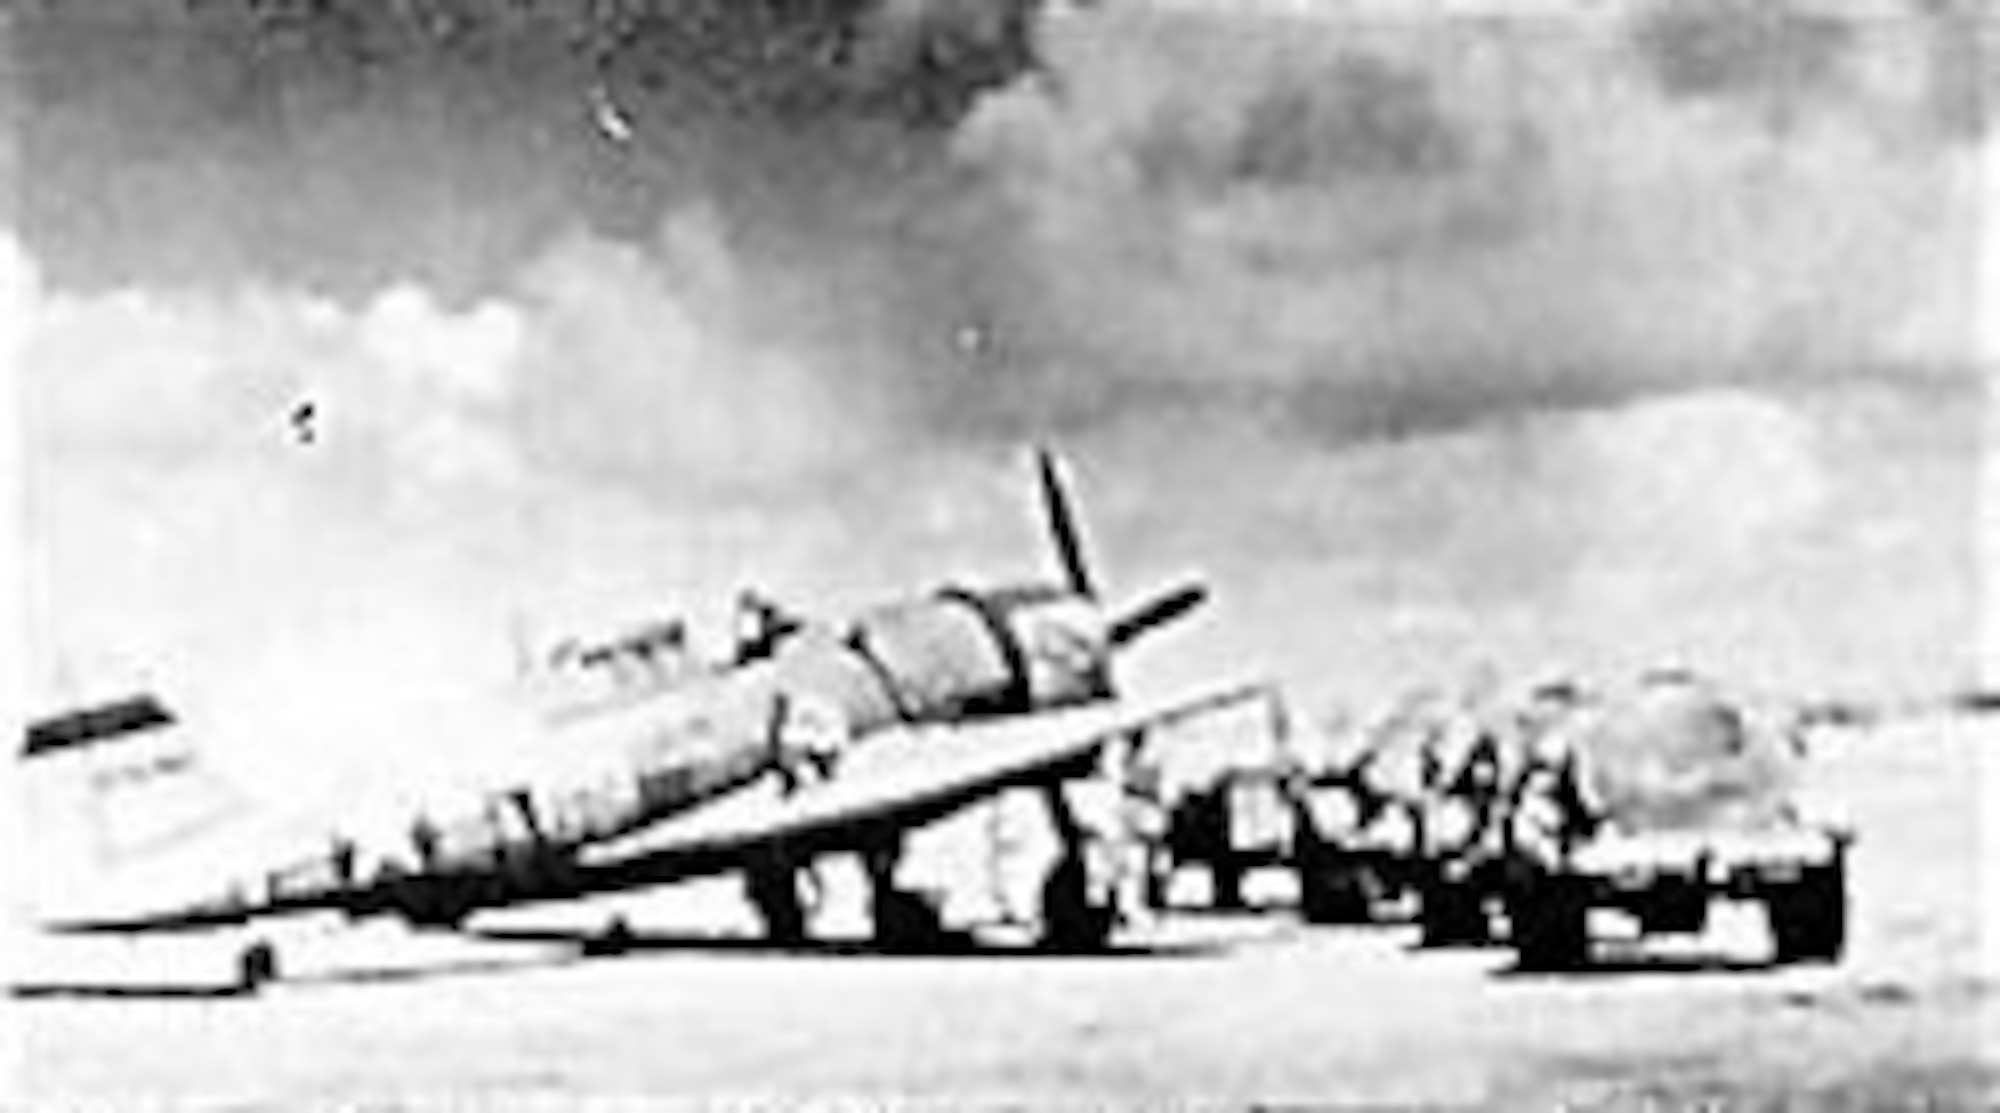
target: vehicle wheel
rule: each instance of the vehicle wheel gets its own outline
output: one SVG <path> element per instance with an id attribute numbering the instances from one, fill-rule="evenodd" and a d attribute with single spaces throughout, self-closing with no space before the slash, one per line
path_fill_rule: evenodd
<path id="1" fill-rule="evenodd" d="M 408 878 L 399 889 L 395 901 L 403 918 L 413 929 L 428 931 L 457 931 L 470 914 L 476 903 L 468 889 L 455 878 Z"/>
<path id="2" fill-rule="evenodd" d="M 279 967 L 276 949 L 268 940 L 258 939 L 244 948 L 238 957 L 237 970 L 237 986 L 243 992 L 254 992 L 263 985 L 275 981 L 279 976 Z"/>
<path id="3" fill-rule="evenodd" d="M 1429 947 L 1466 946 L 1487 943 L 1491 937 L 1486 914 L 1483 889 L 1475 883 L 1434 877 L 1421 887 L 1418 912 L 1422 945 Z"/>
<path id="4" fill-rule="evenodd" d="M 1212 907 L 1219 909 L 1242 909 L 1245 905 L 1243 883 L 1245 871 L 1239 862 L 1225 856 L 1211 863 L 1212 893 Z"/>
<path id="5" fill-rule="evenodd" d="M 1043 949 L 1070 952 L 1100 951 L 1107 948 L 1116 910 L 1093 904 L 1089 898 L 1087 868 L 1081 855 L 1067 852 L 1052 869 L 1042 888 L 1042 944 Z"/>
<path id="6" fill-rule="evenodd" d="M 1836 962 L 1844 950 L 1847 914 L 1844 867 L 1836 864 L 1807 869 L 1799 881 L 1770 890 L 1765 897 L 1766 912 L 1773 938 L 1775 958 L 1779 962 Z"/>
<path id="7" fill-rule="evenodd" d="M 1640 910 L 1639 919 L 1645 933 L 1665 933 L 1698 934 L 1706 929 L 1709 911 L 1709 896 L 1699 885 L 1688 882 L 1664 881 L 1657 885 L 1653 900 Z"/>
<path id="8" fill-rule="evenodd" d="M 1512 935 L 1521 969 L 1544 971 L 1573 969 L 1581 965 L 1588 953 L 1588 905 L 1573 887 L 1549 878 L 1539 878 L 1517 888 L 1511 895 L 1508 908 Z"/>

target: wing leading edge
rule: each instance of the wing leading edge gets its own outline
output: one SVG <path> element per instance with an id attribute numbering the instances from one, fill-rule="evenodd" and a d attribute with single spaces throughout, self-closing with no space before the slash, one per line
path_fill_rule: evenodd
<path id="1" fill-rule="evenodd" d="M 588 848 L 580 858 L 577 876 L 586 892 L 631 888 L 726 871 L 773 850 L 800 857 L 860 849 L 886 834 L 918 828 L 1009 788 L 1035 786 L 1088 774 L 1106 742 L 1204 710 L 1258 698 L 1267 686 L 1245 682 L 1166 700 L 1068 710 L 1031 719 L 908 730 L 898 737 L 871 742 L 847 774 L 786 797 L 764 796 L 726 799 L 627 836 Z"/>

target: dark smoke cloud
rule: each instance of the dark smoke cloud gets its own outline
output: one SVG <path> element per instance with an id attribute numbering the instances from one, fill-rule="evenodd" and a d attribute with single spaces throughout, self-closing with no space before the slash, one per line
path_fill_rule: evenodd
<path id="1" fill-rule="evenodd" d="M 1755 81 L 1798 86 L 1792 38 L 1808 35 L 1787 23 L 1765 35 L 1763 9 L 1643 9 L 1631 17 L 1466 20 L 1450 28 L 1325 11 L 1246 17 L 1223 6 L 1152 10 L 1142 6 L 1061 20 L 1044 37 L 1056 85 L 1023 86 L 990 99 L 962 136 L 965 153 L 993 171 L 1028 236 L 1030 333 L 1065 335 L 1093 366 L 1112 369 L 1140 393 L 1162 378 L 1287 386 L 1323 414 L 1348 404 L 1363 417 L 1327 428 L 1337 439 L 1460 421 L 1493 408 L 1535 408 L 1568 396 L 1583 405 L 1703 379 L 1851 373 L 1874 365 L 1878 335 L 1913 304 L 1966 285 L 1954 249 L 1978 221 L 1947 147 L 1879 148 L 1874 131 L 1900 118 L 1905 140 L 1918 144 L 1920 97 L 1883 76 L 1867 95 L 1897 109 L 1779 139 L 1756 118 L 1717 118 L 1701 110 L 1702 96 L 1735 96 Z M 1893 60 L 1924 35 L 1908 22 L 1840 32 L 1841 50 Z M 1633 43 L 1653 52 L 1635 73 Z"/>
<path id="2" fill-rule="evenodd" d="M 32 6 L 15 17 L 25 176 L 22 223 L 36 253 L 62 282 L 281 280 L 358 293 L 401 276 L 433 281 L 461 296 L 489 288 L 570 225 L 623 238 L 649 237 L 667 208 L 724 197 L 747 226 L 781 233 L 837 214 L 872 190 L 922 173 L 930 149 L 980 94 L 1026 66 L 1025 5 L 925 2 L 796 4 L 768 0 L 606 4 L 218 3 Z M 621 113 L 636 129 L 629 142 L 616 142 L 601 128 L 604 112 Z"/>
<path id="3" fill-rule="evenodd" d="M 1251 182 L 1277 187 L 1330 187 L 1356 179 L 1434 176 L 1463 169 L 1468 160 L 1464 137 L 1440 110 L 1435 90 L 1425 78 L 1367 54 L 1341 53 L 1320 66 L 1277 79 L 1249 99 L 1232 133 L 1208 139 L 1185 124 L 1184 117 L 1163 113 L 1156 127 L 1141 138 L 1132 155 L 1144 182 L 1164 191 L 1191 185 L 1213 193 L 1234 183 Z"/>
<path id="4" fill-rule="evenodd" d="M 1929 109 L 1940 133 L 1952 139 L 1975 141 L 1988 135 L 2000 103 L 2000 27 L 1987 7 L 1973 0 L 1921 0 L 1918 7 L 1925 15 L 1929 33 L 1926 90 Z"/>
<path id="5" fill-rule="evenodd" d="M 1739 100 L 1776 127 L 1819 101 L 1840 97 L 1849 88 L 1848 55 L 1856 46 L 1857 28 L 1835 10 L 1816 10 L 1813 5 L 1789 2 L 1754 3 L 1743 0 L 1676 0 L 1658 5 L 1639 19 L 1633 40 L 1662 89 L 1676 96 Z"/>

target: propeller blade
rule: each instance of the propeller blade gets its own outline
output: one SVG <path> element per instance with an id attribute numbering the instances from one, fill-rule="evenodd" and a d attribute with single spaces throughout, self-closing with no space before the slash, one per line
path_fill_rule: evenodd
<path id="1" fill-rule="evenodd" d="M 1155 597 L 1141 605 L 1130 610 L 1112 624 L 1106 634 L 1107 643 L 1113 647 L 1122 646 L 1154 628 L 1181 617 L 1205 601 L 1208 595 L 1207 586 L 1197 583 L 1193 583 Z"/>
<path id="2" fill-rule="evenodd" d="M 1086 598 L 1095 598 L 1096 589 L 1084 556 L 1071 502 L 1059 475 L 1053 454 L 1044 447 L 1037 451 L 1038 467 L 1044 505 L 1052 538 L 1068 585 L 1075 593 Z"/>

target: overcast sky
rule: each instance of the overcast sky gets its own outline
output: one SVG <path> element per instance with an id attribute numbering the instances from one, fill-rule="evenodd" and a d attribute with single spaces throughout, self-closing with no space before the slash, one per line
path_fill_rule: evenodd
<path id="1" fill-rule="evenodd" d="M 612 4 L 597 25 L 552 5 L 340 5 L 313 19 L 245 3 L 24 5 L 12 31 L 17 145 L 0 283 L 31 324 L 22 353 L 33 676 L 43 697 L 140 679 L 225 700 L 253 689 L 385 705 L 504 676 L 516 636 L 548 640 L 581 624 L 687 609 L 713 628 L 736 585 L 756 581 L 804 608 L 841 608 L 911 585 L 1053 572 L 1030 498 L 1024 444 L 1046 439 L 1068 455 L 1102 580 L 1121 598 L 1197 570 L 1216 588 L 1212 612 L 1146 647 L 1134 667 L 1162 683 L 1257 663 L 1295 681 L 1314 706 L 1493 664 L 1507 674 L 1676 660 L 1772 684 L 1938 690 L 1963 682 L 1973 662 L 1980 395 L 1970 317 L 1993 30 L 1976 1 L 1511 4 L 1105 2 L 1082 7 L 881 0 L 824 25 L 767 15 L 777 4 Z"/>

